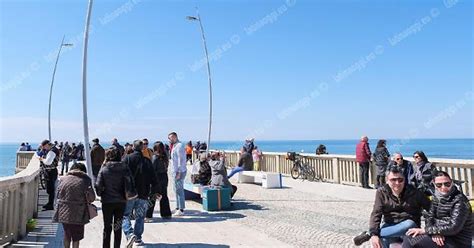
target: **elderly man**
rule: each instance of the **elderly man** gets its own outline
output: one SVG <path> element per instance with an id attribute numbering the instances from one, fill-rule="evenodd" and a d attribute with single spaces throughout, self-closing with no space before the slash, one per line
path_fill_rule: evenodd
<path id="1" fill-rule="evenodd" d="M 457 189 L 449 175 L 443 171 L 437 171 L 434 175 L 435 194 L 433 200 L 428 216 L 425 221 L 425 228 L 413 228 L 408 231 L 403 243 L 403 248 L 420 247 L 444 247 L 467 248 L 471 246 L 473 231 L 473 222 L 471 217 L 472 211 L 468 200 L 464 194 Z"/>
<path id="2" fill-rule="evenodd" d="M 58 175 L 57 167 L 59 160 L 59 150 L 48 140 L 43 140 L 41 143 L 41 148 L 43 152 L 39 154 L 39 160 L 41 161 L 41 165 L 45 168 L 47 175 L 47 183 L 46 188 L 48 195 L 48 200 L 47 204 L 43 206 L 43 210 L 53 210 L 54 199 L 55 195 L 55 185 Z"/>
<path id="3" fill-rule="evenodd" d="M 368 182 L 369 180 L 369 170 L 371 155 L 372 155 L 370 149 L 368 142 L 368 137 L 366 136 L 362 136 L 360 142 L 357 144 L 356 149 L 356 160 L 359 164 L 359 173 L 361 181 L 361 186 L 364 188 L 371 189 Z"/>
<path id="4" fill-rule="evenodd" d="M 400 167 L 403 171 L 404 176 L 406 180 L 405 181 L 405 185 L 411 184 L 409 183 L 412 182 L 415 175 L 413 166 L 411 162 L 404 159 L 402 153 L 398 152 L 393 155 L 392 159 L 387 166 L 387 169 L 391 167 L 396 166 Z"/>
<path id="5" fill-rule="evenodd" d="M 364 232 L 357 236 L 353 240 L 355 245 L 360 245 L 370 240 L 373 247 L 379 248 L 381 247 L 388 248 L 390 243 L 397 242 L 404 236 L 408 229 L 420 226 L 421 210 L 429 208 L 430 202 L 426 196 L 421 192 L 417 190 L 411 185 L 405 185 L 405 178 L 402 171 L 399 167 L 395 166 L 387 169 L 386 174 L 387 184 L 379 188 L 376 192 L 374 207 L 370 217 L 370 227 L 368 232 Z M 381 225 L 382 216 L 385 223 Z"/>

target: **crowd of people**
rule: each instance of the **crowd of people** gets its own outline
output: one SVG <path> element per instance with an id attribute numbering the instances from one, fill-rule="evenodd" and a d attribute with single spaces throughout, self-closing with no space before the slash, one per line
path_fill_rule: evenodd
<path id="1" fill-rule="evenodd" d="M 135 140 L 132 144 L 127 143 L 123 146 L 114 137 L 109 148 L 104 149 L 97 138 L 92 140 L 92 146 L 90 151 L 92 171 L 92 179 L 87 174 L 87 167 L 80 161 L 85 159 L 83 144 L 69 146 L 68 142 L 51 142 L 47 140 L 42 141 L 36 153 L 47 174 L 47 183 L 48 203 L 43 206 L 43 210 L 55 210 L 53 220 L 63 224 L 65 247 L 79 247 L 79 241 L 84 238 L 84 227 L 93 216 L 89 207 L 97 196 L 101 198 L 104 228 L 103 233 L 103 247 L 111 247 L 112 231 L 113 231 L 113 247 L 120 247 L 123 232 L 128 247 L 143 245 L 142 235 L 144 231 L 144 222 L 152 222 L 155 205 L 159 204 L 160 215 L 164 220 L 185 215 L 184 181 L 187 173 L 187 164 L 191 162 L 194 151 L 199 159 L 194 163 L 191 178 L 193 183 L 218 187 L 227 187 L 231 189 L 231 197 L 233 197 L 238 188 L 230 183 L 229 178 L 239 171 L 257 168 L 262 155 L 251 139 L 247 140 L 242 148 L 241 158 L 236 166 L 228 176 L 224 152 L 207 152 L 207 144 L 198 142 L 193 146 L 191 141 L 185 144 L 180 141 L 174 131 L 168 135 L 169 144 L 159 141 L 150 146 L 148 139 Z M 170 168 L 176 201 L 176 206 L 172 212 L 168 195 L 169 174 L 168 168 Z M 59 163 L 62 163 L 60 175 L 58 172 Z M 68 167 L 72 159 L 72 166 Z"/>
<path id="2" fill-rule="evenodd" d="M 397 152 L 391 157 L 386 145 L 386 140 L 379 140 L 375 153 L 371 153 L 367 137 L 363 136 L 356 147 L 356 159 L 359 164 L 361 183 L 363 188 L 370 188 L 368 181 L 368 172 L 370 163 L 374 161 L 377 170 L 376 185 L 377 189 L 374 204 L 369 223 L 369 230 L 363 232 L 353 239 L 355 245 L 360 245 L 370 240 L 372 247 L 381 247 L 388 248 L 392 244 L 396 243 L 405 248 L 416 247 L 432 248 L 439 247 L 454 247 L 458 248 L 471 247 L 472 237 L 474 233 L 471 207 L 467 198 L 457 187 L 447 172 L 437 170 L 422 151 L 414 151 L 413 156 L 414 164 L 404 158 L 402 154 Z M 422 228 L 421 221 L 422 214 L 425 220 L 425 224 Z"/>

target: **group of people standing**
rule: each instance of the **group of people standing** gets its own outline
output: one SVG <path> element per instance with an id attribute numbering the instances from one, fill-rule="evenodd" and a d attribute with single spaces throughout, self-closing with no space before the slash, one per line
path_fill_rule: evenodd
<path id="1" fill-rule="evenodd" d="M 160 141 L 155 142 L 151 149 L 147 139 L 135 140 L 132 145 L 132 152 L 126 153 L 125 147 L 121 146 L 116 139 L 112 140 L 112 146 L 106 149 L 101 146 L 98 139 L 94 139 L 91 151 L 92 172 L 93 178 L 88 177 L 86 166 L 82 163 L 74 162 L 65 176 L 58 178 L 56 194 L 55 185 L 58 175 L 57 167 L 61 157 L 61 153 L 58 146 L 48 140 L 43 141 L 37 154 L 43 166 L 55 177 L 48 177 L 48 186 L 49 202 L 45 205 L 44 210 L 55 210 L 53 220 L 63 224 L 65 247 L 79 247 L 79 241 L 84 238 L 84 225 L 88 223 L 91 217 L 90 205 L 99 195 L 102 205 L 104 227 L 103 238 L 103 247 L 111 247 L 112 230 L 114 234 L 114 247 L 120 247 L 123 232 L 127 240 L 127 247 L 143 245 L 142 235 L 144 231 L 144 222 L 152 221 L 155 204 L 160 204 L 160 216 L 165 219 L 184 215 L 185 204 L 183 183 L 187 173 L 186 164 L 186 155 L 184 145 L 180 142 L 177 133 L 173 132 L 168 135 L 169 143 L 169 152 L 166 148 L 166 144 Z M 174 184 L 174 189 L 177 201 L 175 210 L 171 211 L 168 195 L 168 167 L 171 167 Z M 56 206 L 53 201 L 56 195 Z M 131 225 L 134 218 L 135 223 Z"/>
<path id="2" fill-rule="evenodd" d="M 371 188 L 368 184 L 368 171 L 371 160 L 375 162 L 377 170 L 376 194 L 374 204 L 369 223 L 369 230 L 363 232 L 353 239 L 355 245 L 360 245 L 370 240 L 372 247 L 382 247 L 387 248 L 394 243 L 401 244 L 403 248 L 418 247 L 432 248 L 439 247 L 449 247 L 464 248 L 471 247 L 472 237 L 474 231 L 471 206 L 466 196 L 458 189 L 450 175 L 443 171 L 438 171 L 434 165 L 429 162 L 425 154 L 421 151 L 414 152 L 413 157 L 415 164 L 403 158 L 402 153 L 395 153 L 390 161 L 390 155 L 387 149 L 385 140 L 378 140 L 376 151 L 372 154 L 369 147 L 367 137 L 363 136 L 356 148 L 356 158 L 360 166 L 360 176 L 363 188 Z M 421 216 L 424 211 L 425 227 L 421 227 Z"/>

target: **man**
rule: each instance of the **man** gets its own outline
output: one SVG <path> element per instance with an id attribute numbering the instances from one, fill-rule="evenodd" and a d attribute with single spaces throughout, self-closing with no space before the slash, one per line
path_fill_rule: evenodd
<path id="1" fill-rule="evenodd" d="M 403 247 L 442 247 L 465 248 L 471 247 L 473 231 L 473 222 L 471 217 L 472 211 L 468 200 L 464 194 L 457 189 L 449 175 L 443 171 L 437 171 L 434 175 L 435 194 L 433 200 L 428 216 L 425 221 L 425 228 L 413 228 L 408 231 L 403 243 Z"/>
<path id="2" fill-rule="evenodd" d="M 146 138 L 145 138 L 142 140 L 143 144 L 143 148 L 142 153 L 144 157 L 149 159 L 151 161 L 152 156 L 153 154 L 153 150 L 148 147 L 149 143 L 148 139 Z"/>
<path id="3" fill-rule="evenodd" d="M 233 168 L 228 176 L 228 178 L 230 178 L 237 173 L 241 172 L 242 171 L 252 171 L 253 169 L 253 159 L 251 154 L 247 149 L 245 146 L 241 148 L 241 153 L 238 163 L 237 161 L 237 166 Z"/>
<path id="4" fill-rule="evenodd" d="M 118 150 L 119 148 L 120 154 L 123 158 L 125 150 L 123 146 L 120 145 L 117 139 L 118 138 L 113 138 L 111 142 L 113 147 L 114 145 Z"/>
<path id="5" fill-rule="evenodd" d="M 173 215 L 176 216 L 180 216 L 184 215 L 185 203 L 184 186 L 184 182 L 186 175 L 187 170 L 186 165 L 186 159 L 185 148 L 183 144 L 179 140 L 176 132 L 171 132 L 168 137 L 170 144 L 170 165 L 173 171 L 172 172 L 174 176 L 175 180 L 175 188 L 174 186 L 176 197 L 176 208 Z"/>
<path id="6" fill-rule="evenodd" d="M 127 240 L 127 247 L 131 247 L 135 244 L 137 246 L 143 245 L 142 236 L 144 229 L 144 221 L 146 213 L 148 209 L 148 200 L 151 195 L 157 198 L 158 184 L 150 160 L 144 158 L 141 151 L 143 150 L 143 142 L 140 140 L 135 140 L 133 146 L 134 152 L 128 155 L 126 155 L 123 161 L 128 167 L 133 178 L 138 197 L 127 201 L 122 226 L 125 235 Z M 133 211 L 135 214 L 135 224 L 132 228 L 130 217 Z"/>
<path id="7" fill-rule="evenodd" d="M 403 172 L 405 179 L 405 185 L 411 184 L 409 183 L 412 182 L 415 175 L 414 176 L 414 171 L 413 166 L 411 162 L 404 159 L 401 153 L 398 152 L 394 154 L 392 159 L 387 166 L 387 168 L 397 166 L 401 168 Z"/>
<path id="8" fill-rule="evenodd" d="M 67 174 L 68 172 L 68 166 L 70 159 L 70 154 L 72 149 L 71 148 L 68 143 L 69 142 L 65 142 L 64 146 L 61 151 L 60 156 L 61 161 L 62 165 L 61 170 L 61 174 L 59 175 L 64 175 L 64 168 L 66 171 Z"/>
<path id="9" fill-rule="evenodd" d="M 422 209 L 428 209 L 430 205 L 429 199 L 420 191 L 416 189 L 411 185 L 405 185 L 404 181 L 406 180 L 400 168 L 395 166 L 388 168 L 386 173 L 387 183 L 381 187 L 376 192 L 374 206 L 370 218 L 370 227 L 368 232 L 364 232 L 357 236 L 353 240 L 355 245 L 360 245 L 370 240 L 373 247 L 378 248 L 383 247 L 388 248 L 390 243 L 399 241 L 400 237 L 404 236 L 408 229 L 420 226 L 421 213 Z M 381 226 L 382 216 L 385 223 Z"/>
<path id="10" fill-rule="evenodd" d="M 356 149 L 356 160 L 359 164 L 359 173 L 361 181 L 361 185 L 362 187 L 368 189 L 372 189 L 369 185 L 369 168 L 370 164 L 371 154 L 370 148 L 368 142 L 368 137 L 366 136 L 362 136 L 360 142 L 357 144 Z"/>
<path id="11" fill-rule="evenodd" d="M 41 143 L 41 148 L 43 152 L 39 158 L 41 165 L 45 167 L 47 175 L 47 183 L 46 188 L 48 195 L 48 200 L 47 204 L 43 206 L 43 210 L 53 210 L 54 199 L 55 195 L 55 184 L 58 176 L 58 172 L 56 167 L 58 166 L 59 156 L 59 150 L 48 140 L 43 140 Z"/>
<path id="12" fill-rule="evenodd" d="M 91 160 L 92 168 L 93 180 L 93 184 L 95 185 L 98 174 L 103 163 L 105 159 L 105 149 L 99 144 L 99 140 L 100 139 L 96 138 L 92 140 L 93 144 L 91 151 Z"/>

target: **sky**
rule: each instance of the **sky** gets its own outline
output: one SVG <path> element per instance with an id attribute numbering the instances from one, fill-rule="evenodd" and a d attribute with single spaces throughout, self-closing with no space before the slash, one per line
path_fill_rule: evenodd
<path id="1" fill-rule="evenodd" d="M 187 21 L 185 17 L 196 14 L 195 6 L 199 8 L 210 56 L 213 97 L 212 140 L 241 140 L 247 137 L 266 140 L 356 139 L 362 135 L 383 138 L 474 138 L 473 49 L 473 2 L 460 0 L 384 1 L 306 1 L 302 0 L 274 1 L 252 0 L 208 1 L 94 0 L 88 51 L 87 97 L 90 138 L 129 140 L 146 137 L 152 140 L 164 140 L 169 132 L 174 131 L 186 139 L 203 140 L 207 138 L 209 89 L 203 46 L 198 22 Z M 62 48 L 54 82 L 52 104 L 52 135 L 54 140 L 83 140 L 82 109 L 82 70 L 83 38 L 87 1 L 31 0 L 0 0 L 0 138 L 2 142 L 37 141 L 48 137 L 47 121 L 49 90 L 55 60 L 62 37 L 74 46 Z"/>

